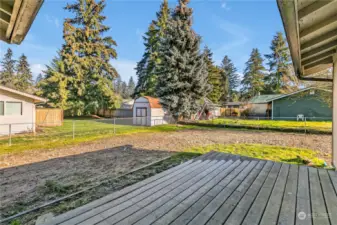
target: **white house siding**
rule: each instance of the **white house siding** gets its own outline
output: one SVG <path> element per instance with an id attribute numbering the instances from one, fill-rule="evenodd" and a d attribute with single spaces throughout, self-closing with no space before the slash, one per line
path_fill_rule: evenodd
<path id="1" fill-rule="evenodd" d="M 162 108 L 152 108 L 151 111 L 151 126 L 164 124 L 168 124 L 170 119 L 168 115 L 167 114 L 166 110 L 165 110 Z"/>
<path id="2" fill-rule="evenodd" d="M 34 104 L 32 99 L 17 95 L 13 93 L 2 90 L 0 90 L 0 101 L 4 101 L 5 112 L 4 115 L 0 115 L 0 135 L 8 135 L 9 133 L 9 124 L 13 124 L 11 126 L 11 131 L 13 134 L 15 133 L 30 132 L 35 131 L 35 104 Z M 21 102 L 22 104 L 22 115 L 6 115 L 6 102 Z"/>

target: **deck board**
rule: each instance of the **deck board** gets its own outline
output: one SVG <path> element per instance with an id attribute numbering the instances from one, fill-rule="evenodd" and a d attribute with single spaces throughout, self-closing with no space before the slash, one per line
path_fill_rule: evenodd
<path id="1" fill-rule="evenodd" d="M 177 166 L 83 206 L 58 216 L 45 225 L 90 225 L 94 224 L 105 225 L 182 225 L 186 224 L 201 225 L 297 225 L 332 225 L 337 224 L 337 173 L 333 171 L 261 160 L 216 152 L 212 152 Z"/>

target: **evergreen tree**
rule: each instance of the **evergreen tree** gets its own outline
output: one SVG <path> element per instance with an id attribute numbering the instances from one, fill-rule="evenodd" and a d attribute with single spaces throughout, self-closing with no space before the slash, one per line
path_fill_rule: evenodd
<path id="1" fill-rule="evenodd" d="M 17 73 L 16 77 L 15 86 L 16 89 L 22 91 L 31 91 L 33 84 L 32 71 L 31 73 L 30 67 L 28 63 L 27 58 L 24 54 L 22 54 L 19 59 L 16 69 Z"/>
<path id="2" fill-rule="evenodd" d="M 222 88 L 221 69 L 214 65 L 214 63 L 212 57 L 213 54 L 210 49 L 206 46 L 204 50 L 205 58 L 205 62 L 207 66 L 208 74 L 208 83 L 211 85 L 212 89 L 209 93 L 207 97 L 214 103 L 218 103 L 222 94 Z"/>
<path id="3" fill-rule="evenodd" d="M 236 92 L 236 88 L 238 88 L 240 84 L 240 81 L 239 76 L 237 72 L 237 70 L 232 62 L 229 58 L 228 56 L 225 56 L 222 61 L 221 68 L 223 71 L 222 75 L 223 83 L 223 100 L 226 101 L 234 101 L 230 99 L 228 99 L 228 97 L 231 98 L 232 95 Z"/>
<path id="4" fill-rule="evenodd" d="M 80 115 L 84 113 L 88 114 L 95 109 L 87 106 L 95 105 L 101 108 L 113 108 L 117 103 L 118 99 L 113 90 L 113 81 L 118 75 L 117 71 L 110 65 L 110 60 L 116 58 L 117 54 L 114 48 L 116 42 L 109 36 L 103 36 L 110 28 L 102 23 L 107 18 L 101 14 L 105 7 L 105 0 L 77 0 L 72 4 L 67 4 L 66 10 L 75 14 L 74 18 L 66 18 L 64 24 L 64 37 L 65 43 L 62 48 L 61 52 L 62 60 L 64 63 L 66 74 L 68 78 L 67 90 L 69 91 L 68 101 L 68 105 L 72 110 L 73 114 Z"/>
<path id="5" fill-rule="evenodd" d="M 273 53 L 265 55 L 268 61 L 267 63 L 269 67 L 269 74 L 265 76 L 266 87 L 266 91 L 272 93 L 281 93 L 283 89 L 287 89 L 286 86 L 291 85 L 291 79 L 293 79 L 290 73 L 289 66 L 290 68 L 290 55 L 288 47 L 285 39 L 282 32 L 277 32 L 272 41 L 270 48 Z"/>
<path id="6" fill-rule="evenodd" d="M 150 23 L 148 30 L 143 38 L 144 39 L 145 51 L 143 55 L 141 60 L 137 63 L 136 72 L 138 77 L 138 81 L 133 95 L 136 97 L 141 96 L 147 95 L 152 96 L 156 96 L 157 74 L 158 66 L 161 61 L 159 53 L 159 43 L 161 38 L 164 38 L 164 33 L 167 26 L 167 21 L 169 18 L 169 12 L 168 1 L 164 0 L 160 7 L 160 11 L 156 13 L 157 17 L 158 18 Z"/>
<path id="7" fill-rule="evenodd" d="M 160 57 L 162 60 L 158 69 L 158 80 L 157 95 L 161 100 L 161 104 L 166 108 L 177 118 L 183 117 L 188 118 L 200 108 L 201 99 L 209 94 L 210 88 L 207 78 L 208 78 L 207 66 L 204 60 L 204 54 L 200 52 L 200 37 L 191 29 L 192 21 L 192 9 L 187 7 L 188 0 L 181 0 L 175 10 L 172 16 L 168 21 L 165 33 L 165 38 L 161 39 L 160 46 Z"/>
<path id="8" fill-rule="evenodd" d="M 126 83 L 127 82 L 122 81 L 121 86 L 121 93 L 120 93 L 122 98 L 125 99 L 129 98 L 128 87 Z"/>
<path id="9" fill-rule="evenodd" d="M 135 83 L 132 76 L 131 76 L 128 82 L 128 98 L 132 97 L 135 89 Z"/>
<path id="10" fill-rule="evenodd" d="M 241 81 L 242 87 L 242 94 L 244 99 L 248 99 L 259 94 L 263 89 L 264 87 L 264 83 L 263 79 L 265 75 L 265 69 L 263 65 L 263 58 L 262 58 L 260 53 L 259 53 L 258 49 L 254 48 L 251 53 L 249 60 L 246 63 L 246 67 L 244 71 L 244 76 L 242 82 Z"/>
<path id="11" fill-rule="evenodd" d="M 72 79 L 65 75 L 65 66 L 63 62 L 60 58 L 60 56 L 53 58 L 50 67 L 49 65 L 45 66 L 48 68 L 42 72 L 45 74 L 43 79 L 41 79 L 37 84 L 38 90 L 36 94 L 43 97 L 48 99 L 48 104 L 53 107 L 60 108 L 64 110 L 68 109 L 68 105 L 67 101 L 68 101 L 69 90 L 67 90 L 68 79 Z"/>
<path id="12" fill-rule="evenodd" d="M 15 80 L 15 65 L 16 61 L 13 58 L 13 53 L 11 49 L 9 48 L 8 48 L 3 60 L 1 63 L 1 67 L 2 69 L 0 73 L 0 84 L 3 85 L 14 88 Z"/>
<path id="13" fill-rule="evenodd" d="M 40 73 L 39 73 L 35 80 L 35 86 L 37 87 L 40 81 L 43 80 L 43 75 Z"/>
<path id="14" fill-rule="evenodd" d="M 122 81 L 120 76 L 118 76 L 114 81 L 113 87 L 114 86 L 115 93 L 121 95 L 122 91 Z"/>

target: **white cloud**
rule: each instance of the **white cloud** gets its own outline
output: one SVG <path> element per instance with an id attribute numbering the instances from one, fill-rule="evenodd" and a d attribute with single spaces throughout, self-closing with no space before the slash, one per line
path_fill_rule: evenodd
<path id="1" fill-rule="evenodd" d="M 60 27 L 60 23 L 58 19 L 59 18 L 53 17 L 55 16 L 50 16 L 46 14 L 45 17 L 47 21 L 48 22 L 54 24 L 58 29 Z"/>
<path id="2" fill-rule="evenodd" d="M 41 64 L 32 64 L 31 67 L 31 69 L 34 79 L 38 76 L 39 73 L 43 73 L 41 72 L 46 69 L 45 65 Z"/>
<path id="3" fill-rule="evenodd" d="M 222 0 L 221 3 L 221 8 L 222 8 L 227 11 L 228 11 L 232 8 L 230 8 L 225 0 Z"/>
<path id="4" fill-rule="evenodd" d="M 131 76 L 133 77 L 136 82 L 137 79 L 135 67 L 136 69 L 136 66 L 137 62 L 130 60 L 111 60 L 111 63 L 115 68 L 118 72 L 124 82 L 125 80 L 127 83 Z"/>

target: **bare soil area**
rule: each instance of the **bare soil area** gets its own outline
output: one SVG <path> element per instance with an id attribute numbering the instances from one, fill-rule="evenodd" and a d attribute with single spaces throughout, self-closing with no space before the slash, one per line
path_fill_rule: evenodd
<path id="1" fill-rule="evenodd" d="M 207 129 L 200 130 L 187 130 L 176 132 L 148 133 L 116 136 L 106 139 L 84 144 L 56 149 L 37 150 L 5 155 L 0 156 L 0 201 L 1 199 L 0 210 L 9 205 L 16 203 L 14 210 L 20 212 L 20 203 L 23 209 L 27 207 L 27 203 L 34 205 L 41 202 L 41 196 L 46 195 L 49 201 L 59 194 L 64 195 L 79 189 L 128 172 L 134 169 L 166 157 L 190 147 L 203 146 L 211 144 L 225 144 L 248 143 L 295 147 L 312 149 L 319 151 L 319 157 L 330 161 L 331 145 L 331 135 L 310 135 L 290 133 L 252 131 Z"/>

